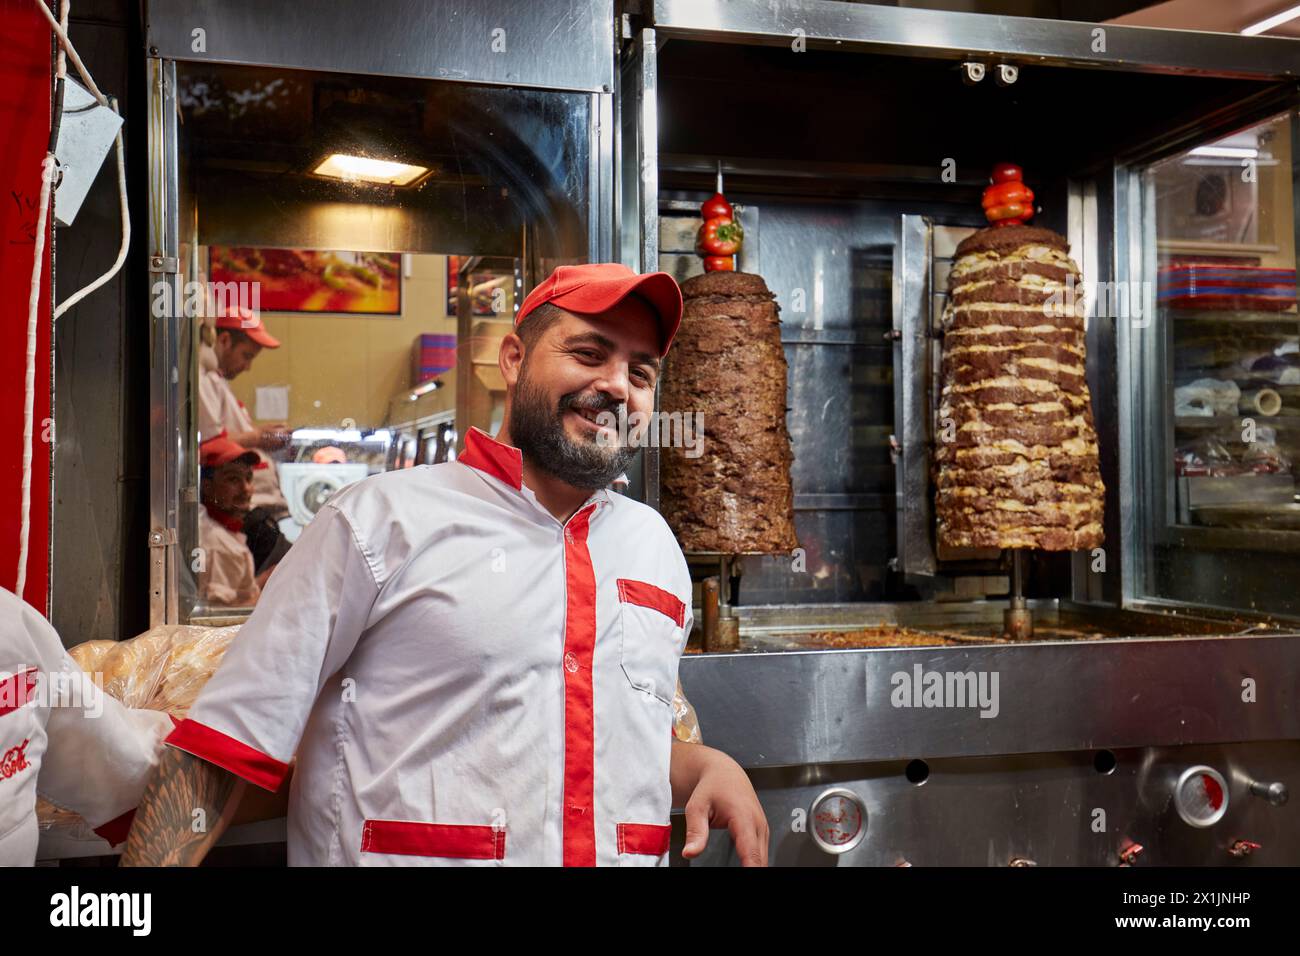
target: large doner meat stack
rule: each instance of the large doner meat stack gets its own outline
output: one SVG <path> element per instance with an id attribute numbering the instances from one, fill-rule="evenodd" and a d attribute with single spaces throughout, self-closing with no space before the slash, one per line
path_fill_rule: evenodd
<path id="1" fill-rule="evenodd" d="M 663 370 L 660 405 L 662 412 L 704 413 L 703 453 L 696 457 L 687 457 L 689 449 L 669 447 L 661 451 L 661 512 L 686 551 L 784 553 L 797 546 L 794 530 L 790 470 L 792 455 L 785 417 L 787 365 L 781 345 L 778 306 L 760 275 L 720 271 L 689 278 L 681 285 L 685 303 L 682 323 Z"/>
<path id="2" fill-rule="evenodd" d="M 1037 548 L 1047 550 L 1088 549 L 1102 543 L 1103 491 L 1086 375 L 1081 278 L 1063 237 L 1049 230 L 1023 225 L 984 228 L 959 244 L 949 280 L 949 301 L 944 317 L 940 435 L 936 447 L 937 483 L 936 514 L 940 541 L 951 547 Z"/>

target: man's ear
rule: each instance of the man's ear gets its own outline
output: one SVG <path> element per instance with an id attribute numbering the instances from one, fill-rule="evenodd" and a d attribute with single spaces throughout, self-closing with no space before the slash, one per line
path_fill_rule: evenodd
<path id="1" fill-rule="evenodd" d="M 521 338 L 515 333 L 511 332 L 504 337 L 500 345 L 498 358 L 499 368 L 508 387 L 513 387 L 517 382 L 526 352 L 526 347 Z"/>

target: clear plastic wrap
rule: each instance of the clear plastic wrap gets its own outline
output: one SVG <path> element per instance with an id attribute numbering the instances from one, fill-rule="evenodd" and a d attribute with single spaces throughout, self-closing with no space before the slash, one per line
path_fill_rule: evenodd
<path id="1" fill-rule="evenodd" d="M 204 685 L 216 670 L 239 626 L 207 627 L 184 625 L 162 625 L 126 641 L 96 640 L 73 646 L 68 652 L 75 662 L 93 677 L 97 675 L 103 691 L 128 707 L 163 711 L 178 719 L 183 719 Z M 37 799 L 38 824 L 43 831 L 53 830 L 70 839 L 92 840 L 96 837 L 77 814 L 57 807 L 43 799 Z"/>
<path id="2" fill-rule="evenodd" d="M 1257 430 L 1255 441 L 1247 444 L 1242 457 L 1243 466 L 1249 471 L 1258 474 L 1290 474 L 1292 470 L 1292 463 L 1279 447 L 1277 443 L 1276 431 L 1273 427 L 1260 426 Z"/>
<path id="3" fill-rule="evenodd" d="M 673 712 L 673 734 L 677 740 L 690 743 L 703 743 L 702 734 L 695 710 L 686 697 L 679 681 L 678 681 L 672 704 Z"/>

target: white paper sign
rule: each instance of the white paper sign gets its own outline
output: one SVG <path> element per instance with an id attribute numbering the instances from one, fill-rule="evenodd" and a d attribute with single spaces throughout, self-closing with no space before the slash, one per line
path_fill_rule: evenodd
<path id="1" fill-rule="evenodd" d="M 287 420 L 289 416 L 289 386 L 283 386 L 257 386 L 256 391 L 256 401 L 255 418 L 263 421 L 282 422 Z"/>

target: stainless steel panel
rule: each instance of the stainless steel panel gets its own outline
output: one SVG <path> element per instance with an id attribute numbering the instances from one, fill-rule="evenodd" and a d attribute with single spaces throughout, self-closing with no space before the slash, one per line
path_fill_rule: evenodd
<path id="1" fill-rule="evenodd" d="M 1096 560 L 1091 552 L 1075 552 L 1071 559 L 1071 589 L 1074 600 L 1118 604 L 1123 600 L 1120 586 L 1122 555 L 1119 515 L 1121 497 L 1117 466 L 1119 453 L 1118 416 L 1114 410 L 1118 392 L 1114 351 L 1116 347 L 1115 318 L 1093 315 L 1086 319 L 1087 376 L 1098 434 L 1100 466 L 1106 488 L 1104 530 L 1106 538 L 1103 549 L 1106 560 L 1104 572 L 1093 571 Z M 1067 233 L 1071 254 L 1079 266 L 1085 283 L 1107 283 L 1113 273 L 1111 231 L 1101 225 L 1097 180 L 1070 181 L 1067 188 Z"/>
<path id="2" fill-rule="evenodd" d="M 749 771 L 770 827 L 769 864 L 773 866 L 1008 866 L 1014 858 L 1043 866 L 1119 866 L 1121 851 L 1135 842 L 1142 847 L 1134 866 L 1275 866 L 1300 864 L 1300 806 L 1294 800 L 1277 807 L 1250 792 L 1251 783 L 1284 781 L 1293 791 L 1300 777 L 1300 744 L 1292 740 L 1241 744 L 1114 750 L 1113 765 L 1095 762 L 1096 751 L 928 760 L 928 774 L 920 785 L 907 778 L 907 761 L 802 766 Z M 853 792 L 867 810 L 865 834 L 855 848 L 835 856 L 822 851 L 813 840 L 810 809 L 818 796 L 834 786 Z M 1226 777 L 1228 803 L 1226 815 L 1211 828 L 1197 829 L 1181 821 L 1172 805 L 1172 780 L 1183 768 L 1208 765 Z M 700 866 L 738 865 L 726 833 L 714 830 L 704 853 L 688 864 Z M 1245 859 L 1232 856 L 1228 851 L 1239 838 L 1262 845 Z"/>
<path id="3" fill-rule="evenodd" d="M 1193 70 L 1208 75 L 1247 77 L 1293 77 L 1300 71 L 1300 41 L 1157 29 L 906 8 L 822 0 L 778 0 L 768 3 L 740 3 L 723 0 L 654 0 L 653 23 L 665 35 L 728 42 L 790 46 L 800 30 L 813 50 L 821 43 L 840 49 L 857 49 L 955 59 L 969 55 L 977 59 L 1026 62 L 1044 60 L 1129 71 L 1168 72 Z M 1094 31 L 1104 29 L 1104 48 L 1099 50 Z"/>
<path id="4" fill-rule="evenodd" d="M 925 217 L 906 215 L 900 217 L 894 254 L 893 297 L 894 422 L 896 479 L 897 569 L 905 574 L 933 575 L 937 569 L 932 539 L 933 509 L 929 475 L 932 445 L 931 378 L 931 265 L 933 258 L 931 224 Z"/>
<path id="5" fill-rule="evenodd" d="M 1294 665 L 1300 652 L 1300 636 L 1145 638 L 1005 646 L 943 647 L 685 656 L 679 669 L 684 688 L 696 709 L 708 743 L 726 751 L 747 768 L 816 763 L 947 757 L 1280 739 L 1300 737 L 1300 686 Z M 919 667 L 924 672 L 983 675 L 990 700 L 996 685 L 996 716 L 982 717 L 980 708 L 967 706 L 895 706 L 890 697 Z M 1256 701 L 1243 703 L 1243 679 L 1256 681 Z"/>
<path id="6" fill-rule="evenodd" d="M 152 302 L 142 305 L 151 317 L 150 373 L 150 540 L 137 545 L 149 548 L 150 626 L 177 622 L 177 564 L 176 545 L 178 482 L 183 437 L 179 425 L 179 318 L 174 312 L 179 274 L 159 272 L 150 278 L 167 286 L 167 306 L 162 317 L 153 316 Z M 150 257 L 178 258 L 178 186 L 176 74 L 175 63 L 150 58 L 146 61 L 148 73 L 148 245 Z"/>
<path id="7" fill-rule="evenodd" d="M 620 217 L 621 261 L 641 273 L 658 270 L 659 241 L 658 121 L 656 37 L 654 29 L 640 29 L 627 51 L 621 76 L 621 150 L 620 171 L 623 178 L 619 194 L 622 199 Z M 660 453 L 658 447 L 646 447 L 640 454 L 640 487 L 628 489 L 650 507 L 658 509 L 660 496 Z M 656 391 L 655 408 L 659 408 L 659 395 Z"/>
<path id="8" fill-rule="evenodd" d="M 354 77 L 206 63 L 183 63 L 177 69 L 186 151 L 195 164 L 195 185 L 202 197 L 201 242 L 217 244 L 485 255 L 515 258 L 527 242 L 531 265 L 540 270 L 552 262 L 581 260 L 601 249 L 601 216 L 609 217 L 613 198 L 602 194 L 602 110 L 611 96 L 474 86 L 425 80 Z M 388 189 L 324 180 L 309 173 L 328 152 L 356 150 L 359 143 L 433 168 L 430 176 L 416 187 Z M 369 104 L 365 112 L 350 105 L 352 99 Z"/>
<path id="9" fill-rule="evenodd" d="M 328 3 L 306 3 L 275 0 L 157 0 L 148 4 L 146 30 L 150 55 L 171 58 L 379 75 L 405 76 L 526 87 L 611 92 L 613 83 L 614 17 L 612 0 L 532 0 L 527 4 L 504 0 L 478 0 L 471 4 L 449 0 L 332 0 Z"/>
<path id="10" fill-rule="evenodd" d="M 787 602 L 818 602 L 813 606 L 822 607 L 824 602 L 883 600 L 887 597 L 887 557 L 893 542 L 892 496 L 810 495 L 807 507 L 800 507 L 803 497 L 796 495 L 795 532 L 803 552 L 799 563 L 790 555 L 743 557 L 740 596 L 745 605 L 783 604 Z"/>
<path id="11" fill-rule="evenodd" d="M 615 207 L 616 197 L 614 140 L 616 136 L 614 114 L 613 93 L 593 96 L 590 118 L 590 153 L 591 169 L 588 181 L 591 205 L 588 211 L 589 239 L 588 262 L 615 262 Z"/>

